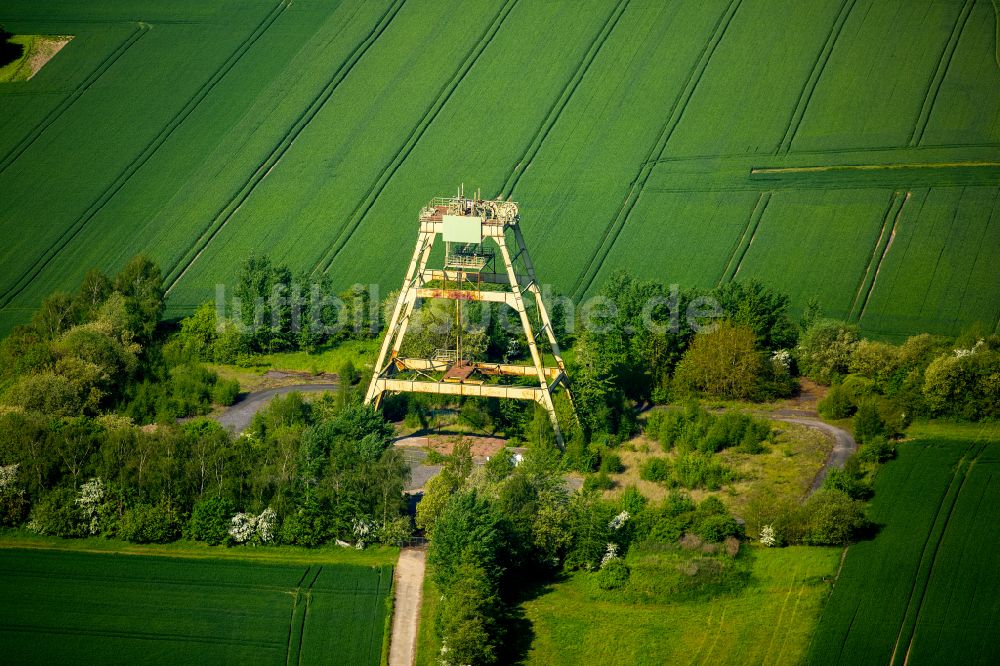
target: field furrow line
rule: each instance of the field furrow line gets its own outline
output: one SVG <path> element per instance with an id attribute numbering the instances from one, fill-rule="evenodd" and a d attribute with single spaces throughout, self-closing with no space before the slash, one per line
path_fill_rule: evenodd
<path id="1" fill-rule="evenodd" d="M 258 186 L 270 173 L 304 130 L 308 127 L 356 65 L 388 27 L 407 0 L 394 0 L 366 35 L 340 64 L 323 87 L 297 117 L 264 159 L 253 170 L 237 191 L 221 206 L 208 224 L 198 236 L 179 261 L 174 263 L 165 274 L 168 295 L 244 203 L 248 200 Z"/>
<path id="2" fill-rule="evenodd" d="M 292 0 L 282 0 L 255 28 L 251 33 L 169 121 L 78 219 L 70 225 L 57 240 L 0 298 L 0 307 L 5 306 L 28 286 L 31 282 L 87 225 L 126 185 L 136 172 L 144 166 L 168 140 L 173 133 L 192 113 L 276 20 Z"/>
<path id="3" fill-rule="evenodd" d="M 769 202 L 772 192 L 761 192 L 742 232 L 727 261 L 722 274 L 717 282 L 717 287 L 732 280 L 732 276 L 735 272 L 734 259 L 740 264 L 749 244 L 749 239 L 756 231 L 756 227 L 764 210 Z M 747 245 L 743 246 L 746 239 Z"/>
<path id="4" fill-rule="evenodd" d="M 965 302 L 965 298 L 973 284 L 974 270 L 985 247 L 988 252 L 991 245 L 986 239 L 989 232 L 990 225 L 994 224 L 1000 210 L 1000 206 L 997 205 L 1000 200 L 1000 188 L 994 194 L 993 201 L 990 210 L 990 215 L 980 237 L 979 241 L 976 245 L 975 256 L 969 264 L 970 269 L 967 276 L 966 282 L 962 291 L 961 302 Z M 959 313 L 956 311 L 954 322 L 958 324 Z"/>
<path id="5" fill-rule="evenodd" d="M 729 28 L 743 0 L 731 0 L 717 21 L 711 36 L 702 49 L 687 77 L 685 84 L 675 101 L 667 120 L 661 128 L 657 138 L 630 184 L 628 191 L 616 215 L 607 226 L 597 247 L 588 260 L 583 271 L 579 275 L 572 290 L 573 300 L 580 300 L 592 285 L 605 259 L 610 252 L 626 223 L 655 167 L 657 160 L 661 159 L 667 144 L 679 123 L 713 56 Z"/>
<path id="6" fill-rule="evenodd" d="M 452 76 L 444 85 L 416 124 L 410 131 L 406 139 L 349 216 L 348 221 L 331 245 L 312 269 L 312 273 L 328 271 L 339 254 L 347 244 L 368 213 L 375 204 L 395 174 L 409 156 L 469 72 L 492 41 L 519 0 L 506 0 L 486 28 L 467 53 Z"/>
<path id="7" fill-rule="evenodd" d="M 726 282 L 732 282 L 736 277 L 741 269 L 744 260 L 755 238 L 766 210 L 770 202 L 772 193 L 767 191 L 767 195 L 759 209 L 755 210 L 755 214 L 750 221 L 749 230 L 745 237 L 745 242 L 743 243 L 731 273 L 726 280 Z"/>
<path id="8" fill-rule="evenodd" d="M 888 250 L 890 239 L 894 237 L 903 208 L 910 197 L 912 193 L 908 191 L 905 195 L 900 191 L 894 191 L 882 219 L 881 230 L 873 249 L 865 271 L 860 280 L 849 311 L 848 320 L 854 322 L 859 321 L 862 313 L 869 299 L 874 283 L 876 275 Z M 894 220 L 891 227 L 890 220 Z"/>
<path id="9" fill-rule="evenodd" d="M 781 605 L 778 616 L 772 629 L 770 639 L 762 663 L 766 664 L 772 650 L 774 646 L 774 642 L 780 630 L 783 619 L 790 599 L 796 588 L 790 586 Z M 795 570 L 792 576 L 793 581 L 797 579 L 798 574 L 801 569 L 801 563 Z"/>
<path id="10" fill-rule="evenodd" d="M 525 152 L 508 175 L 500 189 L 498 196 L 505 199 L 511 196 L 519 181 L 531 164 L 592 64 L 614 30 L 628 6 L 631 0 L 618 0 L 599 32 L 591 42 L 585 55 L 542 121 L 531 140 Z"/>
<path id="11" fill-rule="evenodd" d="M 961 10 L 940 58 L 934 74 L 931 80 L 915 125 L 908 142 L 909 147 L 914 147 L 920 144 L 929 122 L 930 116 L 955 52 L 962 33 L 972 13 L 976 0 L 966 0 Z"/>
<path id="12" fill-rule="evenodd" d="M 9 150 L 7 154 L 0 158 L 0 174 L 8 168 L 60 117 L 84 94 L 92 87 L 95 82 L 143 36 L 147 33 L 152 26 L 140 22 L 132 33 L 110 53 L 98 63 L 94 70 L 55 107 L 26 135 Z"/>
<path id="13" fill-rule="evenodd" d="M 306 567 L 292 592 L 292 606 L 289 620 L 287 636 L 286 656 L 285 660 L 286 666 L 291 666 L 294 657 L 294 663 L 298 663 L 301 644 L 298 640 L 299 634 L 296 630 L 300 623 L 299 616 L 301 608 L 304 615 L 304 608 L 300 603 L 300 598 L 302 594 L 301 587 L 305 579 L 312 569 L 311 565 Z"/>
<path id="14" fill-rule="evenodd" d="M 298 630 L 298 646 L 295 658 L 295 663 L 300 666 L 302 663 L 302 647 L 304 640 L 308 615 L 311 605 L 313 586 L 324 568 L 321 564 L 316 571 L 305 590 L 305 601 Z"/>
<path id="15" fill-rule="evenodd" d="M 964 186 L 961 191 L 961 196 L 957 197 L 950 211 L 950 217 L 948 225 L 949 228 L 955 228 L 961 206 L 961 203 L 964 198 L 967 189 Z M 943 243 L 939 250 L 933 266 L 930 272 L 932 284 L 934 282 L 938 269 L 941 264 L 941 260 L 948 245 Z M 925 290 L 921 302 L 920 307 L 918 311 L 922 313 L 926 307 L 929 290 Z"/>
<path id="16" fill-rule="evenodd" d="M 916 624 L 933 568 L 936 563 L 940 545 L 960 495 L 979 456 L 985 447 L 985 443 L 972 444 L 968 453 L 959 463 L 948 491 L 939 509 L 932 527 L 927 536 L 904 615 L 889 663 L 892 666 L 897 663 L 900 645 L 910 645 L 914 635 Z M 899 663 L 904 664 L 908 649 Z"/>
<path id="17" fill-rule="evenodd" d="M 822 48 L 819 53 L 808 78 L 800 93 L 797 103 L 794 109 L 785 133 L 775 154 L 787 154 L 801 124 L 809 104 L 827 65 L 845 24 L 857 0 L 844 0 L 840 10 L 832 25 Z"/>

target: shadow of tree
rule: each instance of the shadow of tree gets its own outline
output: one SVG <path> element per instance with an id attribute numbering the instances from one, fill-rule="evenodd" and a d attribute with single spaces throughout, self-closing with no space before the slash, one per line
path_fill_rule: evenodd
<path id="1" fill-rule="evenodd" d="M 13 35 L 6 31 L 4 27 L 0 24 L 0 67 L 15 61 L 22 57 L 24 50 L 24 45 L 12 43 L 8 41 Z"/>

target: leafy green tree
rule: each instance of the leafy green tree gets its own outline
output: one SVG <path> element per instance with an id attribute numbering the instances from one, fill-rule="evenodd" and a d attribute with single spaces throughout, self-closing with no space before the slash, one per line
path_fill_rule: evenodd
<path id="1" fill-rule="evenodd" d="M 810 497 L 804 509 L 808 519 L 808 528 L 805 538 L 806 543 L 814 545 L 843 545 L 855 539 L 859 533 L 870 526 L 862 501 L 852 499 L 844 492 L 837 490 L 821 490 Z"/>
<path id="2" fill-rule="evenodd" d="M 42 496 L 32 509 L 29 529 L 41 534 L 71 538 L 81 537 L 85 535 L 84 517 L 76 501 L 77 495 L 73 488 L 62 487 L 57 488 Z"/>
<path id="3" fill-rule="evenodd" d="M 428 563 L 431 567 L 433 578 L 440 589 L 448 589 L 461 575 L 460 563 L 464 561 L 473 562 L 484 570 L 488 579 L 497 581 L 504 570 L 504 557 L 508 550 L 508 536 L 503 517 L 493 504 L 479 494 L 475 489 L 460 491 L 454 495 L 437 518 L 428 554 Z"/>
<path id="4" fill-rule="evenodd" d="M 457 565 L 453 583 L 445 591 L 437 620 L 437 627 L 444 649 L 444 658 L 447 663 L 477 665 L 498 663 L 503 637 L 498 619 L 502 612 L 503 606 L 495 587 L 491 582 L 488 570 L 470 557 L 466 557 Z"/>
<path id="5" fill-rule="evenodd" d="M 697 335 L 677 367 L 674 381 L 679 390 L 733 399 L 749 399 L 758 395 L 761 382 L 765 375 L 764 365 L 756 344 L 755 334 L 750 328 L 723 321 L 713 331 Z"/>
<path id="6" fill-rule="evenodd" d="M 839 376 L 845 375 L 848 371 L 858 339 L 857 327 L 834 320 L 825 319 L 818 321 L 801 335 L 796 352 L 799 369 L 806 376 L 820 384 L 829 385 Z"/>
<path id="7" fill-rule="evenodd" d="M 733 324 L 750 328 L 756 337 L 756 346 L 763 350 L 789 349 L 795 345 L 797 334 L 796 327 L 788 315 L 789 299 L 787 295 L 779 293 L 755 279 L 731 282 L 718 287 L 711 293 L 719 302 L 725 315 Z"/>
<path id="8" fill-rule="evenodd" d="M 143 255 L 139 255 L 130 260 L 114 278 L 113 289 L 124 297 L 129 320 L 129 328 L 140 342 L 147 343 L 152 339 L 165 307 L 163 279 L 160 269 L 151 259 Z"/>
<path id="9" fill-rule="evenodd" d="M 860 402 L 853 421 L 854 437 L 862 444 L 877 438 L 884 438 L 889 434 L 887 426 L 880 413 L 878 402 L 874 399 L 865 399 Z"/>
<path id="10" fill-rule="evenodd" d="M 211 545 L 220 545 L 227 541 L 231 519 L 236 511 L 235 506 L 232 501 L 226 498 L 211 497 L 195 503 L 190 520 L 188 534 L 193 539 L 206 542 Z"/>

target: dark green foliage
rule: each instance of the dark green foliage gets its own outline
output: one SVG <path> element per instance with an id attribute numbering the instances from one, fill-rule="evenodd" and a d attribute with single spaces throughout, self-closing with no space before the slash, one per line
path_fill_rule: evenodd
<path id="1" fill-rule="evenodd" d="M 139 503 L 127 509 L 118 522 L 117 536 L 123 540 L 139 543 L 165 543 L 174 540 L 180 536 L 181 528 L 181 522 L 175 507 L 169 502 L 160 502 L 156 504 Z"/>
<path id="2" fill-rule="evenodd" d="M 229 536 L 228 531 L 231 523 L 231 519 L 236 512 L 236 508 L 232 501 L 227 498 L 211 497 L 200 501 L 194 504 L 188 530 L 188 536 L 192 539 L 206 542 L 212 545 L 219 545 L 225 543 Z"/>
<path id="3" fill-rule="evenodd" d="M 150 259 L 142 254 L 133 258 L 113 279 L 113 290 L 124 296 L 128 325 L 139 341 L 147 342 L 151 340 L 164 310 L 164 292 L 162 275 L 159 267 Z"/>
<path id="4" fill-rule="evenodd" d="M 77 494 L 72 488 L 63 487 L 53 490 L 41 498 L 34 506 L 31 513 L 31 519 L 34 529 L 42 534 L 64 537 L 64 538 L 81 537 L 85 535 L 83 516 L 76 502 Z"/>
<path id="5" fill-rule="evenodd" d="M 682 451 L 696 450 L 712 454 L 725 448 L 738 447 L 744 453 L 758 453 L 764 450 L 761 443 L 769 438 L 771 431 L 768 422 L 746 415 L 732 412 L 716 415 L 708 412 L 692 401 L 682 410 L 665 410 L 652 412 L 647 423 L 646 434 L 660 442 L 666 452 L 676 448 Z"/>
<path id="6" fill-rule="evenodd" d="M 814 545 L 841 545 L 851 542 L 864 530 L 870 526 L 863 502 L 852 498 L 842 491 L 824 489 L 812 495 L 805 505 L 805 510 L 809 520 L 809 528 L 804 538 L 805 542 Z"/>
<path id="7" fill-rule="evenodd" d="M 494 586 L 491 582 L 489 572 L 472 557 L 465 557 L 458 566 L 453 584 L 447 588 L 437 615 L 437 631 L 447 649 L 447 654 L 452 663 L 476 665 L 497 663 L 503 642 L 502 626 L 499 621 L 502 610 L 502 603 Z"/>
<path id="8" fill-rule="evenodd" d="M 756 279 L 733 281 L 718 287 L 711 293 L 718 301 L 727 318 L 735 324 L 749 327 L 756 337 L 759 348 L 765 350 L 791 349 L 795 344 L 798 332 L 797 328 L 788 315 L 789 297 L 785 294 L 778 293 Z"/>
<path id="9" fill-rule="evenodd" d="M 605 471 L 601 471 L 596 474 L 588 475 L 584 481 L 584 490 L 608 490 L 614 487 L 615 483 L 613 479 L 611 479 Z"/>
<path id="10" fill-rule="evenodd" d="M 311 547 L 318 546 L 330 538 L 330 528 L 327 513 L 313 496 L 307 494 L 290 513 L 285 516 L 281 529 L 281 539 L 283 543 Z"/>
<path id="11" fill-rule="evenodd" d="M 240 388 L 239 384 L 236 380 L 218 379 L 213 387 L 211 400 L 213 404 L 228 406 L 232 405 L 236 400 L 240 393 Z"/>
<path id="12" fill-rule="evenodd" d="M 743 533 L 742 526 L 732 517 L 728 515 L 711 515 L 704 519 L 695 526 L 695 533 L 705 541 L 717 543 L 722 542 L 729 537 L 742 537 Z"/>
<path id="13" fill-rule="evenodd" d="M 428 562 L 432 567 L 435 582 L 440 589 L 447 589 L 460 578 L 461 564 L 465 561 L 475 562 L 493 580 L 497 580 L 504 566 L 503 557 L 508 547 L 507 536 L 502 517 L 493 505 L 474 490 L 457 492 L 436 521 L 433 538 L 428 554 Z"/>
<path id="14" fill-rule="evenodd" d="M 857 408 L 847 390 L 845 390 L 842 384 L 838 382 L 834 382 L 831 386 L 826 396 L 818 403 L 818 410 L 821 416 L 827 419 L 836 420 L 847 418 L 853 415 Z"/>
<path id="15" fill-rule="evenodd" d="M 625 586 L 628 582 L 630 571 L 624 560 L 620 558 L 613 558 L 604 564 L 597 575 L 597 581 L 599 589 L 608 590 L 616 590 Z"/>
<path id="16" fill-rule="evenodd" d="M 668 458 L 652 457 L 645 460 L 640 467 L 640 478 L 644 480 L 656 482 L 665 483 L 672 479 L 672 467 Z"/>
<path id="17" fill-rule="evenodd" d="M 599 468 L 600 472 L 611 474 L 624 472 L 625 468 L 619 455 L 615 453 L 607 451 L 603 451 L 601 456 L 601 460 Z"/>
<path id="18" fill-rule="evenodd" d="M 804 375 L 821 384 L 829 385 L 838 377 L 847 374 L 858 339 L 858 335 L 856 326 L 833 320 L 819 320 L 803 333 L 796 349 L 796 358 L 799 369 Z"/>
<path id="19" fill-rule="evenodd" d="M 856 456 L 859 461 L 866 464 L 879 464 L 888 461 L 895 457 L 896 453 L 895 447 L 889 440 L 884 437 L 874 437 L 869 439 L 866 443 L 859 447 Z"/>
<path id="20" fill-rule="evenodd" d="M 350 359 L 346 359 L 341 365 L 338 371 L 338 377 L 341 383 L 348 385 L 356 385 L 360 380 L 361 376 Z"/>
<path id="21" fill-rule="evenodd" d="M 876 400 L 872 399 L 861 400 L 853 421 L 853 433 L 856 440 L 861 444 L 877 438 L 884 438 L 889 434 L 889 430 L 879 411 L 879 406 Z"/>
<path id="22" fill-rule="evenodd" d="M 823 488 L 829 490 L 836 490 L 842 492 L 853 499 L 869 499 L 873 493 L 871 486 L 858 470 L 844 467 L 844 469 L 831 468 L 828 472 L 823 483 Z"/>
<path id="23" fill-rule="evenodd" d="M 705 488 L 711 490 L 716 490 L 725 484 L 735 481 L 737 476 L 734 470 L 728 466 L 714 459 L 711 455 L 695 451 L 679 455 L 674 462 L 674 480 L 681 486 L 687 488 Z"/>

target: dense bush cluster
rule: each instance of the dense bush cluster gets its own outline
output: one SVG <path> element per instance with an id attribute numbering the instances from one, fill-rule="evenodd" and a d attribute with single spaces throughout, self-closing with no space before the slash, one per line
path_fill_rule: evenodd
<path id="1" fill-rule="evenodd" d="M 402 517 L 402 489 L 410 470 L 391 444 L 392 430 L 373 409 L 353 403 L 338 407 L 334 398 L 322 399 L 311 406 L 293 392 L 256 416 L 250 431 L 236 438 L 212 421 L 196 420 L 184 424 L 139 428 L 121 417 L 57 419 L 16 411 L 0 414 L 0 457 L 16 466 L 16 477 L 7 485 L 21 490 L 21 509 L 7 514 L 6 524 L 25 523 L 39 533 L 68 537 L 99 535 L 140 542 L 167 542 L 185 536 L 212 544 L 283 543 L 312 546 L 331 540 L 396 542 L 407 536 L 406 519 Z"/>
<path id="2" fill-rule="evenodd" d="M 826 320 L 819 322 L 804 335 L 796 351 L 800 368 L 805 375 L 821 383 L 832 385 L 827 397 L 820 405 L 820 412 L 829 419 L 845 418 L 874 408 L 892 435 L 902 430 L 911 419 L 919 417 L 947 417 L 971 420 L 991 419 L 1000 416 L 1000 336 L 981 333 L 974 328 L 954 342 L 947 338 L 925 334 L 913 336 L 899 345 L 860 339 L 855 328 L 839 322 Z"/>

